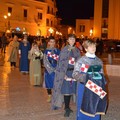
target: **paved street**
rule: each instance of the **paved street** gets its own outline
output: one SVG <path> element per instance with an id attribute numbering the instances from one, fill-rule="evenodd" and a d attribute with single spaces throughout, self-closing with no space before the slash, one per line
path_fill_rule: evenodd
<path id="1" fill-rule="evenodd" d="M 19 72 L 19 68 L 18 67 L 13 70 L 10 67 L 8 62 L 7 61 L 7 53 L 4 57 L 4 54 L 0 54 L 0 120 L 49 120 L 75 120 L 75 105 L 72 101 L 71 103 L 71 107 L 74 111 L 74 115 L 73 113 L 69 118 L 65 118 L 63 117 L 64 111 L 63 109 L 56 111 L 52 111 L 50 108 L 50 103 L 48 103 L 46 102 L 47 96 L 45 89 L 41 87 L 35 87 L 30 85 L 29 82 L 29 77 L 28 75 L 24 75 Z M 119 116 L 120 110 L 120 92 L 119 94 L 120 88 L 120 77 L 115 77 L 109 76 L 108 79 L 109 102 L 108 110 L 106 115 L 103 118 L 102 116 L 102 120 L 120 120 L 120 114 Z"/>

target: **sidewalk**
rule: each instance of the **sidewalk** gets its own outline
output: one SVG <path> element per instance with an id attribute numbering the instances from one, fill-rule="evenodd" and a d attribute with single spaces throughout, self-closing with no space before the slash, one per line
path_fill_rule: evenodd
<path id="1" fill-rule="evenodd" d="M 75 111 L 76 107 L 75 104 L 71 102 L 71 108 L 73 109 L 74 113 L 68 118 L 64 118 L 63 113 L 64 115 L 64 111 L 63 109 L 55 111 L 52 111 L 50 108 L 50 103 L 48 103 L 46 102 L 47 96 L 46 90 L 44 88 L 40 87 L 34 87 L 29 84 L 29 77 L 28 75 L 24 75 L 19 72 L 19 68 L 14 69 L 16 70 L 11 70 L 11 69 L 8 62 L 7 61 L 7 56 L 5 56 L 4 59 L 0 59 L 0 84 L 0 120 L 49 120 L 75 120 L 76 110 Z M 120 110 L 120 93 L 119 95 L 120 87 L 120 77 L 117 77 L 109 76 L 108 79 L 108 80 L 109 102 L 107 114 L 104 116 L 102 116 L 102 120 L 119 120 L 120 118 L 119 112 Z"/>

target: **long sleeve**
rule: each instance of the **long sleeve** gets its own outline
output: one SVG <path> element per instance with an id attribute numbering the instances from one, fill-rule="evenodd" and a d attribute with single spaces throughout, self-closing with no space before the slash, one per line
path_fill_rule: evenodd
<path id="1" fill-rule="evenodd" d="M 49 64 L 48 58 L 46 54 L 44 54 L 44 58 L 43 59 L 44 65 L 47 71 L 50 73 L 54 72 L 55 68 L 54 69 L 50 63 Z"/>
<path id="2" fill-rule="evenodd" d="M 85 83 L 86 78 L 86 74 L 81 72 L 81 68 L 80 70 L 81 67 L 80 58 L 76 63 L 74 67 L 73 75 L 72 73 L 73 78 L 82 83 Z"/>

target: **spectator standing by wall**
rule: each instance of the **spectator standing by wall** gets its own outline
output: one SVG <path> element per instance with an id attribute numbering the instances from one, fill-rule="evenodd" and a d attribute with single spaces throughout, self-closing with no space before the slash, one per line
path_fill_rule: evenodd
<path id="1" fill-rule="evenodd" d="M 6 38 L 5 34 L 4 32 L 1 38 L 1 41 L 2 45 L 1 52 L 2 52 L 6 53 L 6 49 L 7 41 L 7 36 Z"/>

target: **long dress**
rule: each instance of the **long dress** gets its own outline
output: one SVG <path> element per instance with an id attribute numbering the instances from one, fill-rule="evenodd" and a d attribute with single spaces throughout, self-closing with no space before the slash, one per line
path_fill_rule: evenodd
<path id="1" fill-rule="evenodd" d="M 58 57 L 59 59 L 60 50 L 56 48 L 47 48 L 45 51 L 44 56 L 44 60 L 43 58 L 45 68 L 44 77 L 44 84 L 45 86 L 44 87 L 48 89 L 52 89 L 53 87 L 55 72 L 55 70 L 57 65 Z"/>
<path id="2" fill-rule="evenodd" d="M 88 56 L 83 56 L 83 57 L 79 59 L 75 65 L 75 67 L 73 73 L 73 77 L 78 81 L 77 84 L 77 107 L 76 120 L 100 120 L 100 115 L 104 115 L 106 110 L 107 105 L 107 101 L 106 96 L 102 99 L 92 91 L 87 88 L 86 89 L 86 85 L 89 79 L 95 83 L 95 84 L 100 86 L 104 91 L 106 91 L 105 87 L 106 83 L 106 81 L 104 77 L 103 70 L 102 68 L 99 72 L 100 73 L 102 77 L 101 76 L 99 80 L 97 79 L 93 79 L 93 74 L 91 74 L 89 75 L 87 71 L 88 69 L 91 65 L 94 66 L 98 65 L 102 66 L 102 62 L 98 57 L 92 58 L 86 57 Z"/>
<path id="3" fill-rule="evenodd" d="M 20 54 L 21 52 L 20 65 L 20 71 L 23 72 L 27 72 L 28 74 L 29 70 L 29 66 L 28 53 L 30 50 L 30 44 L 28 41 L 26 47 L 23 42 L 20 42 L 19 48 Z"/>
<path id="4" fill-rule="evenodd" d="M 29 72 L 30 70 L 29 74 L 30 78 L 30 84 L 33 85 L 41 85 L 42 83 L 41 69 L 41 64 L 40 60 L 42 59 L 43 55 L 43 54 L 40 50 L 39 52 L 39 56 L 34 55 L 36 54 L 31 54 L 31 52 L 29 52 L 28 57 L 30 60 L 30 67 Z"/>
<path id="5" fill-rule="evenodd" d="M 18 41 L 11 41 L 9 44 L 9 45 L 8 49 L 9 47 L 8 51 L 9 49 L 8 53 L 9 51 L 9 56 L 8 61 L 11 62 L 17 62 L 18 53 L 19 43 Z"/>

